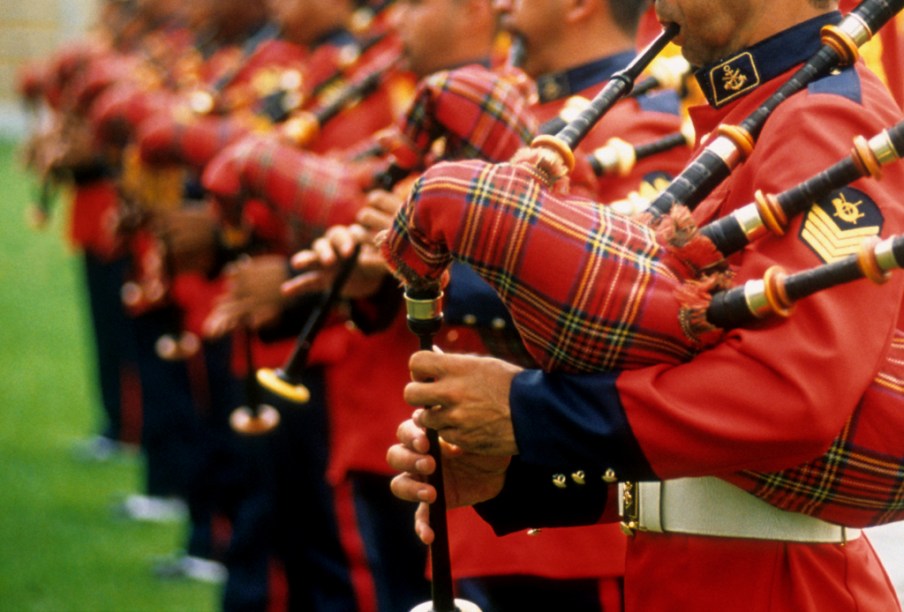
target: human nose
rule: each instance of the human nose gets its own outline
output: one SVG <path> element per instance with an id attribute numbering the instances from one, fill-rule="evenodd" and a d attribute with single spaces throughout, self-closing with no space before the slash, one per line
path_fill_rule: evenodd
<path id="1" fill-rule="evenodd" d="M 513 5 L 513 0 L 492 0 L 491 5 L 494 11 L 499 14 L 508 13 L 512 11 Z"/>
<path id="2" fill-rule="evenodd" d="M 391 28 L 398 32 L 402 31 L 402 24 L 404 20 L 405 6 L 405 2 L 396 2 L 390 8 L 390 12 L 388 16 L 388 22 Z"/>

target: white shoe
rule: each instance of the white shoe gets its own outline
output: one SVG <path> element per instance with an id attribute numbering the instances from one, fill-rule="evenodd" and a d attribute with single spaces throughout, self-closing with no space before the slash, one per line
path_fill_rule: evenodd
<path id="1" fill-rule="evenodd" d="M 134 494 L 128 496 L 118 507 L 119 513 L 129 519 L 138 521 L 162 523 L 176 522 L 185 520 L 189 514 L 185 502 L 177 498 L 158 497 Z"/>
<path id="2" fill-rule="evenodd" d="M 134 449 L 130 449 L 130 445 L 124 444 L 118 441 L 102 435 L 98 435 L 91 438 L 78 442 L 74 447 L 73 451 L 75 458 L 81 461 L 92 462 L 105 462 L 135 454 Z"/>
<path id="3" fill-rule="evenodd" d="M 184 555 L 162 561 L 155 564 L 154 573 L 159 578 L 171 579 L 184 578 L 212 584 L 222 584 L 226 580 L 228 572 L 225 566 L 218 562 L 196 556 Z"/>

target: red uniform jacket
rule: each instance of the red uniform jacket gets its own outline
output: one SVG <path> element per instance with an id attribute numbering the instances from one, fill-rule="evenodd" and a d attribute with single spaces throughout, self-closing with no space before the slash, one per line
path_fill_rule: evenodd
<path id="1" fill-rule="evenodd" d="M 516 378 L 511 395 L 512 413 L 522 461 L 537 465 L 555 463 L 564 471 L 590 467 L 613 470 L 621 480 L 650 479 L 715 474 L 740 483 L 746 479 L 729 475 L 740 470 L 777 471 L 820 457 L 847 423 L 855 423 L 856 438 L 867 446 L 884 438 L 900 440 L 899 425 L 860 400 L 887 368 L 893 336 L 898 326 L 904 276 L 895 276 L 882 288 L 863 281 L 834 288 L 802 301 L 791 318 L 729 333 L 723 342 L 683 364 L 589 376 L 525 373 Z M 638 532 L 628 547 L 626 574 L 627 609 L 756 609 L 787 610 L 896 609 L 893 592 L 865 537 L 843 545 L 752 541 Z M 860 64 L 819 80 L 778 107 L 762 131 L 752 155 L 695 210 L 698 223 L 721 216 L 753 200 L 755 189 L 779 193 L 846 156 L 853 137 L 873 134 L 901 119 L 899 110 L 877 79 Z M 832 198 L 855 203 L 856 215 L 838 213 L 829 225 L 819 221 L 834 214 L 829 202 L 819 202 L 781 237 L 765 237 L 731 259 L 739 282 L 760 276 L 773 263 L 798 271 L 838 257 L 858 242 L 845 240 L 869 231 L 885 236 L 902 231 L 904 219 L 898 200 L 904 173 L 899 165 L 885 173 L 882 182 L 861 179 Z M 808 21 L 699 74 L 711 105 L 692 112 L 697 135 L 708 135 L 719 123 L 738 124 L 790 75 L 790 70 L 815 52 L 818 28 L 838 15 Z M 722 74 L 745 74 L 744 86 L 728 88 Z M 600 506 L 580 520 L 600 514 Z"/>
<path id="2" fill-rule="evenodd" d="M 470 508 L 451 511 L 448 518 L 453 571 L 456 577 L 499 575 L 530 575 L 561 579 L 622 576 L 624 572 L 625 537 L 616 524 L 571 528 L 548 529 L 532 536 L 523 531 L 499 537 Z M 631 99 L 622 100 L 593 128 L 577 148 L 576 158 L 581 158 L 614 137 L 638 144 L 650 141 L 678 130 L 681 122 L 676 95 L 666 93 L 658 105 Z M 572 95 L 592 99 L 612 73 L 623 68 L 634 55 L 627 53 L 599 60 L 572 70 L 543 76 L 538 79 L 540 101 L 534 108 L 539 124 L 543 125 L 556 119 Z M 683 148 L 641 161 L 628 176 L 598 179 L 591 174 L 588 166 L 578 166 L 580 174 L 569 177 L 571 189 L 590 194 L 600 201 L 608 202 L 623 198 L 631 191 L 639 191 L 644 181 L 677 175 L 687 161 L 690 151 Z"/>

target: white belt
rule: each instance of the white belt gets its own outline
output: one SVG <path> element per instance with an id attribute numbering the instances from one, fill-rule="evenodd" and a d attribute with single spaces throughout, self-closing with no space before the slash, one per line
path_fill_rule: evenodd
<path id="1" fill-rule="evenodd" d="M 677 479 L 657 482 L 623 483 L 619 485 L 619 509 L 625 521 L 623 525 L 630 531 L 636 530 L 654 532 L 815 543 L 841 543 L 858 538 L 861 530 L 836 525 L 803 514 L 781 510 L 729 483 L 716 477 L 698 477 Z"/>

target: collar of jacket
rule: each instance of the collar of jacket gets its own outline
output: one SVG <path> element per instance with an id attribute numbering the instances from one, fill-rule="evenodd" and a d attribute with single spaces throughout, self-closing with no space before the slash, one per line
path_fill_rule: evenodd
<path id="1" fill-rule="evenodd" d="M 817 53 L 822 45 L 819 34 L 822 27 L 829 24 L 837 24 L 841 19 L 841 13 L 836 11 L 813 18 L 766 39 L 734 55 L 699 69 L 695 72 L 695 76 L 710 106 L 717 108 L 748 94 L 767 81 L 804 62 Z"/>
<path id="2" fill-rule="evenodd" d="M 634 52 L 623 52 L 586 63 L 563 71 L 544 74 L 536 79 L 539 102 L 545 103 L 571 96 L 577 94 L 586 89 L 607 80 L 616 72 L 626 67 L 635 56 Z"/>

